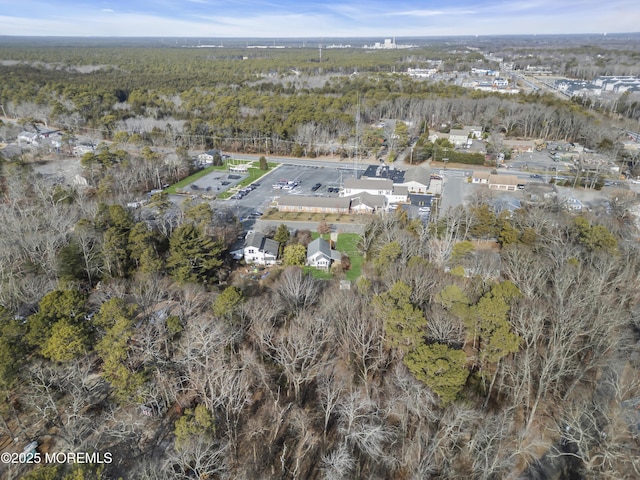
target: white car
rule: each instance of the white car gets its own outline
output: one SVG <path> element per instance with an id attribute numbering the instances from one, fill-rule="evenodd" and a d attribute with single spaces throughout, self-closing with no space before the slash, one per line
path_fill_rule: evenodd
<path id="1" fill-rule="evenodd" d="M 417 210 L 421 213 L 427 213 L 431 211 L 431 208 L 429 207 L 421 207 Z"/>

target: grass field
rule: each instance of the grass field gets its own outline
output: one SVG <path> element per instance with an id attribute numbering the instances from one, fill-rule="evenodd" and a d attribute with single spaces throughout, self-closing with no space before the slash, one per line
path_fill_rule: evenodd
<path id="1" fill-rule="evenodd" d="M 177 190 L 179 190 L 183 188 L 214 171 L 223 171 L 227 169 L 226 164 L 221 166 L 213 166 L 207 167 L 191 175 L 168 187 L 164 191 L 169 194 L 175 194 Z"/>
<path id="2" fill-rule="evenodd" d="M 209 166 L 185 178 L 165 189 L 164 191 L 169 194 L 175 194 L 177 191 L 186 187 L 197 180 L 215 171 L 226 171 L 228 160 L 226 160 L 221 166 Z M 254 167 L 250 167 L 248 170 L 248 177 L 244 179 L 238 184 L 241 188 L 255 181 L 269 172 L 279 164 L 271 162 L 268 163 L 268 170 L 259 170 L 259 162 L 253 162 Z M 233 194 L 227 191 L 220 194 L 217 198 L 227 198 Z"/>
<path id="3" fill-rule="evenodd" d="M 353 281 L 357 279 L 361 274 L 362 265 L 364 261 L 364 258 L 358 248 L 358 244 L 361 238 L 358 234 L 352 233 L 343 233 L 338 236 L 336 244 L 336 250 L 349 256 L 351 263 L 351 268 L 346 273 L 347 280 Z"/>
<path id="4" fill-rule="evenodd" d="M 321 279 L 330 279 L 332 278 L 332 274 L 330 272 L 315 268 L 307 266 L 306 265 L 303 269 L 303 270 L 305 274 L 311 274 L 314 278 Z"/>
<path id="5" fill-rule="evenodd" d="M 340 233 L 335 246 L 336 250 L 348 256 L 351 262 L 351 268 L 345 274 L 347 280 L 354 281 L 361 275 L 362 267 L 364 259 L 358 248 L 358 244 L 361 238 L 358 234 L 352 233 Z M 305 266 L 305 272 L 309 272 L 316 278 L 330 278 L 333 276 L 328 272 L 326 272 Z M 312 232 L 312 237 L 314 240 L 320 236 L 317 232 Z M 330 235 L 326 234 L 322 237 L 328 240 Z"/>
<path id="6" fill-rule="evenodd" d="M 274 169 L 278 164 L 274 163 L 268 163 L 268 170 L 259 170 L 259 162 L 254 162 L 254 166 L 248 168 L 248 177 L 243 179 L 235 186 L 231 189 L 225 191 L 218 195 L 218 199 L 224 199 L 228 198 L 234 194 L 236 190 L 240 189 L 250 184 L 255 182 L 268 173 Z"/>

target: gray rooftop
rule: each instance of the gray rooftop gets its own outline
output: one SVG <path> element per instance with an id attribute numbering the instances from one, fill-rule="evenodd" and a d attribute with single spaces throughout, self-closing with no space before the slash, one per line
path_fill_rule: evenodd
<path id="1" fill-rule="evenodd" d="M 341 197 L 320 197 L 306 196 L 291 195 L 287 196 L 283 196 L 277 199 L 278 206 L 300 206 L 307 207 L 330 208 L 349 208 L 349 200 Z"/>
<path id="2" fill-rule="evenodd" d="M 252 247 L 257 248 L 263 251 L 276 256 L 278 255 L 279 247 L 279 242 L 269 238 L 265 237 L 262 233 L 258 232 L 253 232 L 248 234 L 245 240 L 244 247 Z"/>
<path id="3" fill-rule="evenodd" d="M 409 183 L 407 182 L 413 181 L 417 182 L 426 186 L 428 186 L 430 182 L 431 169 L 425 165 L 421 165 L 414 168 L 409 169 L 405 174 L 404 179 L 404 183 Z"/>
<path id="4" fill-rule="evenodd" d="M 353 195 L 344 198 L 351 199 L 351 206 L 355 207 L 360 204 L 364 204 L 365 205 L 373 208 L 377 208 L 384 207 L 386 203 L 386 197 L 382 195 L 373 195 L 366 192 L 363 192 L 358 194 Z"/>
<path id="5" fill-rule="evenodd" d="M 392 180 L 386 179 L 361 179 L 349 178 L 344 181 L 344 187 L 346 188 L 368 190 L 392 190 L 393 186 Z"/>
<path id="6" fill-rule="evenodd" d="M 331 258 L 331 250 L 330 245 L 327 241 L 320 237 L 309 243 L 307 247 L 307 258 L 311 257 L 319 252 L 326 256 L 326 257 Z"/>

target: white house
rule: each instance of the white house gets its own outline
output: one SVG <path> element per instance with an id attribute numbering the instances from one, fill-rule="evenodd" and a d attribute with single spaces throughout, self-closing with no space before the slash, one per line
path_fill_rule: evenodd
<path id="1" fill-rule="evenodd" d="M 378 195 L 391 196 L 393 189 L 393 184 L 392 180 L 384 179 L 361 179 L 349 178 L 344 181 L 344 187 L 341 193 L 341 196 L 352 196 L 364 192 L 373 195 Z"/>
<path id="2" fill-rule="evenodd" d="M 251 263 L 261 265 L 271 265 L 275 264 L 278 256 L 279 246 L 278 242 L 272 239 L 267 238 L 261 232 L 252 232 L 246 236 L 244 246 L 244 259 L 246 263 Z"/>
<path id="3" fill-rule="evenodd" d="M 212 165 L 216 156 L 221 158 L 221 154 L 220 150 L 216 149 L 212 149 L 197 155 L 196 159 L 196 163 L 201 166 Z"/>
<path id="4" fill-rule="evenodd" d="M 34 145 L 38 145 L 38 138 L 39 138 L 37 133 L 25 131 L 21 131 L 17 136 L 18 144 L 21 145 L 24 143 Z"/>
<path id="5" fill-rule="evenodd" d="M 458 146 L 466 146 L 471 139 L 469 138 L 470 132 L 465 129 L 451 129 L 449 133 L 449 140 L 453 145 Z"/>
<path id="6" fill-rule="evenodd" d="M 407 186 L 395 185 L 394 184 L 391 194 L 387 196 L 388 202 L 391 203 L 408 203 L 408 197 L 409 191 Z"/>
<path id="7" fill-rule="evenodd" d="M 388 203 L 408 203 L 408 190 L 407 186 L 395 185 L 391 179 L 359 179 L 351 178 L 344 181 L 344 187 L 340 194 L 343 197 L 353 197 L 363 193 L 375 196 L 383 196 L 387 198 Z"/>
<path id="8" fill-rule="evenodd" d="M 313 267 L 325 270 L 329 269 L 333 262 L 341 262 L 341 255 L 338 251 L 331 249 L 329 242 L 328 242 L 320 237 L 308 244 L 307 251 L 307 264 Z"/>
<path id="9" fill-rule="evenodd" d="M 384 211 L 387 205 L 387 197 L 380 195 L 373 195 L 364 192 L 348 198 L 350 199 L 350 210 L 352 213 L 369 214 Z"/>

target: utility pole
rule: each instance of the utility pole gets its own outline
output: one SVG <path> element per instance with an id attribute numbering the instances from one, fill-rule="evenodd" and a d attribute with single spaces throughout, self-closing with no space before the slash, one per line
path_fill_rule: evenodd
<path id="1" fill-rule="evenodd" d="M 354 167 L 354 172 L 355 178 L 358 178 L 357 174 L 358 168 L 358 158 L 359 152 L 358 148 L 359 144 L 359 136 L 360 114 L 360 97 L 358 93 L 357 108 L 355 121 L 356 121 L 355 144 Z"/>

